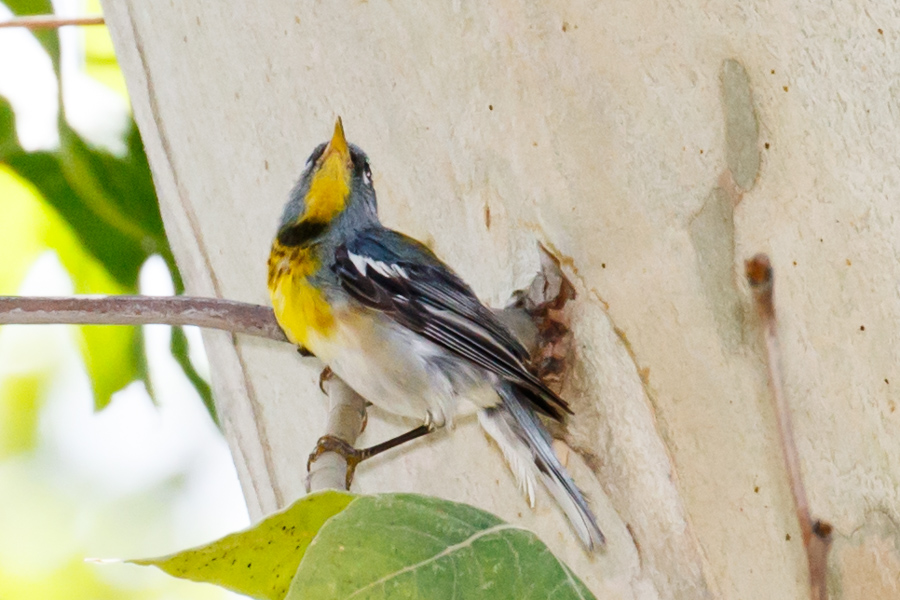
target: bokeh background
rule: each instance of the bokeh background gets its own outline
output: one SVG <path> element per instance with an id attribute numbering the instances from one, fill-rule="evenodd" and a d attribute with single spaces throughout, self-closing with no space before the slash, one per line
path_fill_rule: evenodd
<path id="1" fill-rule="evenodd" d="M 176 580 L 151 569 L 122 564 L 92 564 L 84 557 L 123 558 L 159 555 L 207 541 L 247 525 L 248 517 L 230 455 L 209 408 L 208 367 L 198 331 L 155 327 L 1 326 L 0 331 L 0 595 L 1 599 L 220 598 L 237 597 L 214 587 Z M 165 238 L 147 165 L 131 116 L 128 98 L 105 26 L 93 26 L 34 34 L 22 28 L 0 30 L 0 295 L 130 294 L 172 294 L 182 288 Z M 57 2 L 11 1 L 0 5 L 0 21 L 17 14 L 99 15 L 97 1 L 64 0 Z"/>

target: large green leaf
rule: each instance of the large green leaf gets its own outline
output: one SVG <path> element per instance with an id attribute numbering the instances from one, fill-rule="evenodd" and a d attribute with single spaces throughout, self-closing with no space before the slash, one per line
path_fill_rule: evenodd
<path id="1" fill-rule="evenodd" d="M 252 528 L 230 535 L 210 544 L 164 557 L 129 561 L 137 564 L 155 566 L 176 577 L 215 584 L 262 600 L 280 600 L 284 598 L 304 553 L 323 525 L 331 518 L 345 509 L 355 499 L 352 494 L 334 491 L 326 491 L 305 497 L 284 510 L 269 516 Z"/>
<path id="2" fill-rule="evenodd" d="M 328 491 L 304 497 L 289 508 L 266 519 L 254 527 L 199 548 L 156 559 L 131 561 L 142 565 L 154 565 L 177 577 L 216 584 L 261 600 L 304 599 L 326 600 L 350 598 L 481 599 L 587 600 L 594 597 L 573 573 L 532 533 L 470 506 L 418 495 L 396 494 L 357 497 L 342 492 Z"/>
<path id="3" fill-rule="evenodd" d="M 550 551 L 532 532 L 502 522 L 495 516 L 470 506 L 423 496 L 398 494 L 361 497 L 328 522 L 304 556 L 288 596 L 288 600 L 346 598 L 371 599 L 379 598 L 454 599 L 586 599 L 594 596 Z"/>

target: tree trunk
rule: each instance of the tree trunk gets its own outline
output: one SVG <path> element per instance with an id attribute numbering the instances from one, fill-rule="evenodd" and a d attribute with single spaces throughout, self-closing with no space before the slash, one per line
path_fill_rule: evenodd
<path id="1" fill-rule="evenodd" d="M 579 296 L 570 306 L 576 343 L 564 392 L 577 414 L 568 423 L 569 469 L 590 498 L 610 542 L 607 551 L 588 559 L 546 493 L 531 511 L 499 455 L 471 417 L 460 418 L 456 427 L 369 462 L 358 471 L 357 492 L 410 491 L 468 502 L 535 530 L 600 598 L 806 598 L 807 568 L 770 402 L 759 326 L 742 273 L 744 259 L 764 250 L 774 264 L 786 387 L 812 512 L 836 526 L 828 581 L 834 598 L 895 598 L 900 592 L 900 371 L 900 314 L 899 119 L 900 20 L 890 3 L 843 3 L 826 9 L 813 0 L 736 3 L 628 1 L 534 3 L 216 2 L 161 3 L 120 0 L 103 4 L 153 170 L 166 227 L 190 292 L 267 304 L 265 260 L 283 202 L 313 147 L 329 137 L 335 116 L 342 115 L 349 139 L 370 154 L 384 222 L 426 242 L 495 306 L 537 271 L 537 240 L 560 256 Z M 321 365 L 274 342 L 206 333 L 219 412 L 254 519 L 304 494 L 305 459 L 323 429 L 327 404 L 316 383 Z M 411 425 L 372 409 L 362 445 L 387 438 Z"/>

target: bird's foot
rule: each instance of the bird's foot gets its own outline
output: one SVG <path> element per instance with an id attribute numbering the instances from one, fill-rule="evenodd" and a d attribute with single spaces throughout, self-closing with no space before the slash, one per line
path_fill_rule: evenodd
<path id="1" fill-rule="evenodd" d="M 338 437 L 330 435 L 322 436 L 317 442 L 315 450 L 310 454 L 307 465 L 308 472 L 312 464 L 323 454 L 327 452 L 335 452 L 344 458 L 347 464 L 346 479 L 346 489 L 349 489 L 357 466 L 363 461 L 409 441 L 413 440 L 433 432 L 436 428 L 433 418 L 429 411 L 424 424 L 406 433 L 387 441 L 368 448 L 358 449 Z"/>
<path id="2" fill-rule="evenodd" d="M 335 436 L 329 435 L 325 435 L 318 439 L 315 450 L 309 456 L 307 464 L 308 473 L 313 463 L 323 454 L 327 452 L 335 452 L 344 458 L 347 464 L 346 473 L 346 489 L 349 490 L 358 464 L 368 456 L 365 450 L 360 450 L 355 448 L 345 441 Z"/>

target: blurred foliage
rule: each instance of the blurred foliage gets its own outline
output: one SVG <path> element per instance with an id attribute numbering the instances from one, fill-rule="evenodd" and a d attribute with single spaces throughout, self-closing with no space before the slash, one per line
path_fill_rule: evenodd
<path id="1" fill-rule="evenodd" d="M 190 539 L 190 530 L 211 526 L 216 511 L 203 507 L 204 517 L 185 522 L 185 510 L 197 488 L 217 474 L 205 472 L 199 484 L 193 464 L 207 465 L 203 451 L 182 449 L 184 464 L 165 454 L 173 445 L 164 437 L 141 437 L 129 427 L 121 427 L 123 411 L 135 411 L 135 405 L 147 400 L 136 385 L 108 410 L 88 416 L 87 387 L 79 365 L 85 364 L 97 409 L 106 407 L 112 394 L 138 379 L 150 390 L 143 331 L 140 327 L 4 326 L 0 328 L 0 599 L 77 600 L 187 598 L 221 600 L 225 595 L 214 588 L 192 590 L 158 574 L 127 567 L 100 569 L 82 559 L 113 547 L 112 555 L 149 547 L 167 550 L 177 538 Z M 166 261 L 178 294 L 184 289 L 165 235 L 145 153 L 135 125 L 130 119 L 115 153 L 94 146 L 71 127 L 67 121 L 59 91 L 58 148 L 32 152 L 21 148 L 14 112 L 4 97 L 0 104 L 0 295 L 14 295 L 35 287 L 84 294 L 137 294 L 140 269 L 154 253 Z M 85 38 L 84 71 L 128 100 L 105 27 L 79 29 Z M 188 342 L 180 329 L 174 329 L 171 351 L 210 408 L 210 389 L 188 360 Z M 171 428 L 173 399 L 170 391 L 154 410 L 132 416 L 129 425 L 139 421 L 155 434 L 165 421 Z M 55 30 L 34 33 L 51 60 L 60 91 L 60 40 Z M 53 13 L 49 1 L 4 0 L 16 15 Z M 160 388 L 165 389 L 173 370 L 161 379 L 159 349 L 155 347 L 154 368 Z M 110 438 L 119 432 L 147 454 L 136 454 Z M 93 0 L 89 10 L 99 13 L 99 5 Z M 227 499 L 216 496 L 217 508 Z M 202 434 L 194 426 L 191 439 Z"/>
<path id="2" fill-rule="evenodd" d="M 54 249 L 75 283 L 76 294 L 137 294 L 139 270 L 150 255 L 160 254 L 170 269 L 177 293 L 183 293 L 183 285 L 164 231 L 146 155 L 136 125 L 130 120 L 125 134 L 126 152 L 122 157 L 90 145 L 68 125 L 60 92 L 58 126 L 60 145 L 53 151 L 27 152 L 17 143 L 15 117 L 9 103 L 0 97 L 0 165 L 26 183 L 27 193 L 43 206 L 33 213 L 58 222 L 44 240 L 44 248 Z M 137 379 L 150 389 L 140 327 L 80 326 L 80 342 L 84 360 L 93 385 L 96 408 L 106 407 L 112 394 Z M 88 70 L 124 94 L 124 86 L 107 33 L 94 30 L 88 37 Z M 189 362 L 187 341 L 181 331 L 172 337 L 171 351 L 215 418 L 210 389 Z M 0 281 L 0 293 L 13 293 L 14 272 L 23 274 L 35 256 L 27 241 L 20 246 L 3 243 L 3 257 L 13 263 L 5 266 L 7 282 Z M 60 79 L 60 47 L 57 32 L 48 29 L 34 34 L 50 56 L 59 84 Z M 10 0 L 4 3 L 17 15 L 53 13 L 48 0 Z M 10 207 L 16 202 L 15 183 L 8 180 L 0 191 Z"/>

